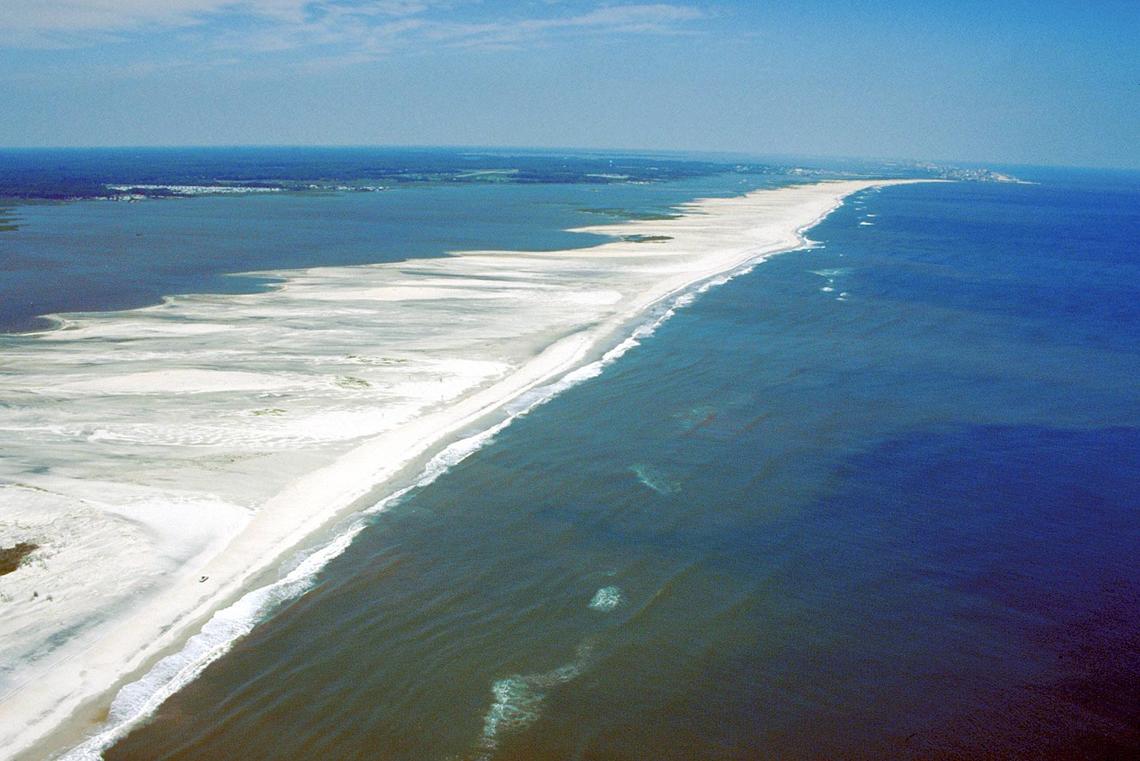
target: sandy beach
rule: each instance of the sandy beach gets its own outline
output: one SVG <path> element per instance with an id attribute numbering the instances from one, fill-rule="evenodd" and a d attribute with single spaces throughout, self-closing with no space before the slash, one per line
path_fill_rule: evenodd
<path id="1" fill-rule="evenodd" d="M 0 419 L 0 444 L 20 471 L 0 470 L 0 547 L 31 541 L 39 547 L 18 570 L 0 578 L 0 758 L 43 758 L 64 752 L 101 732 L 78 757 L 92 756 L 162 697 L 152 693 L 107 727 L 104 723 L 114 696 L 165 656 L 178 651 L 215 613 L 304 563 L 303 550 L 329 538 L 336 523 L 413 482 L 429 459 L 454 442 L 504 422 L 520 399 L 601 358 L 654 313 L 693 288 L 804 244 L 803 233 L 858 190 L 913 181 L 854 180 L 795 186 L 685 204 L 674 219 L 636 220 L 584 229 L 615 238 L 598 247 L 551 252 L 478 251 L 388 264 L 270 272 L 280 286 L 261 294 L 177 296 L 149 309 L 64 316 L 59 330 L 19 337 L 6 346 L 0 398 L 9 408 Z M 45 462 L 41 475 L 27 476 L 26 462 Z M 201 656 L 213 660 L 232 639 Z"/>

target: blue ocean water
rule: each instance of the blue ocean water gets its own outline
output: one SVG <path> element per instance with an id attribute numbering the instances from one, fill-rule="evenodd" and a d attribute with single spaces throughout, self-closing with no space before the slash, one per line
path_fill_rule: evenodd
<path id="1" fill-rule="evenodd" d="M 1015 172 L 1040 184 L 953 183 L 899 187 L 859 194 L 809 234 L 820 246 L 780 256 L 700 296 L 604 372 L 528 413 L 431 484 L 378 514 L 307 594 L 285 605 L 106 755 L 108 759 L 298 758 L 501 759 L 1131 758 L 1140 753 L 1140 393 L 1140 255 L 1140 177 L 1124 174 L 1026 169 Z M 546 182 L 456 183 L 454 158 L 406 159 L 418 179 L 393 192 L 296 192 L 112 202 L 20 203 L 0 211 L 0 329 L 26 330 L 45 312 L 142 306 L 173 292 L 257 290 L 266 282 L 232 274 L 285 267 L 390 261 L 474 248 L 554 249 L 598 242 L 567 227 L 668 212 L 673 203 L 789 181 L 778 173 L 740 174 L 687 165 L 649 184 L 583 182 L 608 159 L 592 158 L 557 180 L 549 162 L 523 166 Z M 123 182 L 215 182 L 227 156 L 170 167 L 135 161 Z M 117 181 L 95 160 L 66 187 Z M 285 156 L 290 183 L 312 174 L 303 161 Z M 243 169 L 238 181 L 265 182 L 264 164 Z"/>
<path id="2" fill-rule="evenodd" d="M 809 234 L 822 245 L 776 258 L 701 296 L 599 376 L 538 407 L 434 482 L 378 515 L 309 593 L 284 607 L 108 753 L 107 759 L 302 758 L 688 759 L 1129 758 L 1140 752 L 1140 476 L 1140 301 L 1140 186 L 1134 177 L 1054 172 L 1035 185 L 952 184 L 897 187 L 858 195 Z"/>

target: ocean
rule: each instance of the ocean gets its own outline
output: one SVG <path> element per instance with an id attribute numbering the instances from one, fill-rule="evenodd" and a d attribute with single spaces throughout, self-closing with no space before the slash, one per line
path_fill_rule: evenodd
<path id="1" fill-rule="evenodd" d="M 774 258 L 649 316 L 634 346 L 584 379 L 444 458 L 428 480 L 346 527 L 309 574 L 256 612 L 249 632 L 104 753 L 105 759 L 629 759 L 1128 758 L 1140 753 L 1140 333 L 1140 178 L 1129 174 L 1019 168 L 1015 174 L 1036 184 L 968 183 L 920 184 L 860 192 L 807 234 L 815 244 Z M 0 245 L 6 268 L 4 327 L 27 331 L 46 311 L 139 307 L 169 293 L 253 291 L 272 283 L 229 274 L 276 268 L 444 256 L 447 251 L 484 247 L 550 250 L 599 242 L 566 229 L 596 221 L 667 214 L 682 201 L 789 182 L 789 174 L 714 171 L 702 165 L 683 176 L 607 182 L 463 183 L 441 180 L 379 192 L 325 191 L 10 205 Z M 284 579 L 307 561 L 297 556 L 281 568 Z"/>

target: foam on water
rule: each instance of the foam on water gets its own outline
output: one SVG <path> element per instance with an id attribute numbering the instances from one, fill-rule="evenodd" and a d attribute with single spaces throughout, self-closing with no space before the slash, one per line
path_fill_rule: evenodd
<path id="1" fill-rule="evenodd" d="M 605 612 L 611 611 L 620 605 L 624 601 L 620 588 L 613 586 L 608 586 L 598 589 L 588 606 L 590 609 Z"/>
<path id="2" fill-rule="evenodd" d="M 645 464 L 635 464 L 630 467 L 630 471 L 636 475 L 639 482 L 653 491 L 663 496 L 667 496 L 677 493 L 681 488 L 679 482 L 671 479 L 661 470 L 651 465 Z"/>
<path id="3" fill-rule="evenodd" d="M 498 747 L 503 736 L 521 731 L 538 719 L 548 691 L 577 677 L 588 667 L 594 646 L 592 639 L 577 646 L 574 660 L 551 671 L 527 675 L 515 675 L 497 680 L 492 685 L 491 690 L 494 700 L 484 719 L 484 730 L 476 745 L 475 760 L 480 761 L 490 758 Z"/>
<path id="4" fill-rule="evenodd" d="M 484 719 L 484 731 L 477 744 L 476 760 L 489 759 L 497 747 L 503 735 L 516 733 L 524 729 L 538 719 L 548 690 L 576 678 L 587 669 L 595 646 L 594 639 L 588 639 L 577 647 L 574 660 L 551 671 L 527 675 L 515 675 L 494 681 L 491 688 L 494 699 Z M 587 606 L 591 609 L 602 612 L 612 611 L 624 601 L 621 591 L 616 585 L 599 588 Z"/>

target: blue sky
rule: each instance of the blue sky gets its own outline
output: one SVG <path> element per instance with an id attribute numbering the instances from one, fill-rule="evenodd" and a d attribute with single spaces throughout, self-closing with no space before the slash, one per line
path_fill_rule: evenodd
<path id="1" fill-rule="evenodd" d="M 1128 167 L 1140 165 L 1140 2 L 765 2 L 589 2 L 545 0 L 5 0 L 0 6 L 0 145 L 373 144 L 605 147 Z"/>

